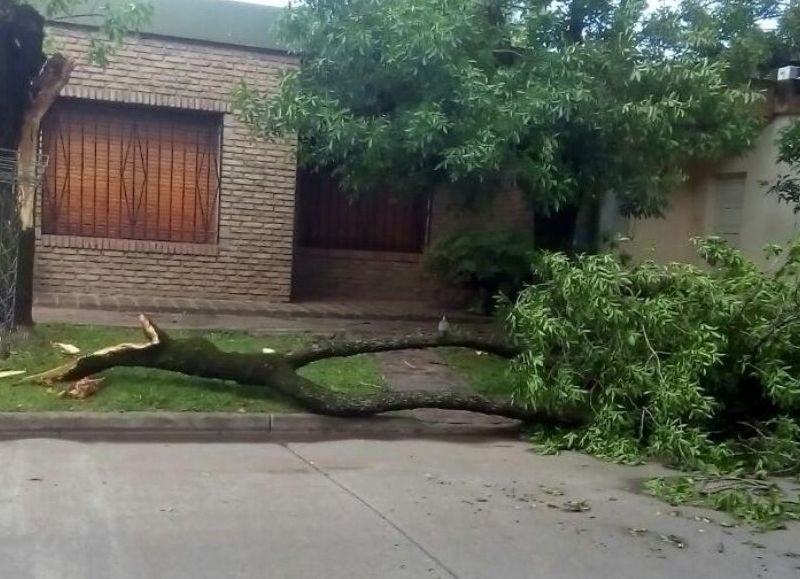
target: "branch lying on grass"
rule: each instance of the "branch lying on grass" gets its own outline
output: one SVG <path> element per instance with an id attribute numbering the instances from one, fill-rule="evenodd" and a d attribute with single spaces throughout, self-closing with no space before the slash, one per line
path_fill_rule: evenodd
<path id="1" fill-rule="evenodd" d="M 394 339 L 360 340 L 325 343 L 285 355 L 274 353 L 239 353 L 223 352 L 207 340 L 200 338 L 172 339 L 143 314 L 139 319 L 149 342 L 142 344 L 122 344 L 110 347 L 76 359 L 65 365 L 30 378 L 50 383 L 75 381 L 117 366 L 157 368 L 200 377 L 229 380 L 242 384 L 262 386 L 284 394 L 309 411 L 325 415 L 345 417 L 365 416 L 390 411 L 430 408 L 464 410 L 559 426 L 573 426 L 585 423 L 585 416 L 578 412 L 557 415 L 520 406 L 510 401 L 497 401 L 475 394 L 418 391 L 404 392 L 383 391 L 373 394 L 357 396 L 335 392 L 297 374 L 296 369 L 322 359 L 391 350 L 443 347 L 467 347 L 481 350 L 511 358 L 519 352 L 511 346 L 495 341 L 458 335 L 412 336 Z"/>
<path id="2" fill-rule="evenodd" d="M 319 360 L 336 357 L 345 357 L 358 354 L 382 352 L 386 351 L 408 349 L 422 349 L 440 347 L 462 347 L 482 351 L 506 358 L 512 358 L 519 354 L 520 350 L 504 342 L 457 334 L 446 334 L 444 335 L 414 335 L 391 339 L 383 339 L 340 341 L 333 341 L 314 345 L 306 349 L 290 353 L 286 357 L 288 362 L 297 368 Z"/>

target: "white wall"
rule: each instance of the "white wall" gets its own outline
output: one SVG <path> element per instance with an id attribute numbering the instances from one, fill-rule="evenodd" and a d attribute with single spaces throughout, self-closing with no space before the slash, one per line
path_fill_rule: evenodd
<path id="1" fill-rule="evenodd" d="M 742 173 L 746 175 L 739 246 L 746 254 L 763 264 L 762 248 L 767 244 L 772 243 L 784 244 L 798 234 L 798 217 L 794 214 L 792 206 L 780 202 L 775 196 L 767 194 L 768 184 L 774 182 L 779 174 L 786 171 L 786 167 L 778 165 L 776 161 L 778 153 L 776 142 L 779 137 L 780 130 L 793 121 L 792 117 L 785 116 L 776 118 L 761 134 L 754 148 L 747 155 L 722 163 L 715 171 L 716 176 L 723 174 Z M 713 232 L 713 208 L 714 199 L 713 190 L 714 184 L 713 177 L 706 182 L 705 199 L 707 205 L 705 231 Z"/>
<path id="2" fill-rule="evenodd" d="M 760 264 L 765 264 L 761 250 L 768 243 L 784 244 L 800 233 L 800 219 L 793 212 L 793 208 L 767 193 L 768 183 L 774 182 L 777 176 L 787 170 L 776 162 L 778 152 L 776 142 L 780 131 L 797 117 L 781 116 L 775 118 L 763 131 L 752 148 L 747 154 L 712 165 L 703 166 L 693 171 L 692 176 L 682 189 L 672 196 L 670 209 L 663 219 L 630 220 L 630 241 L 620 243 L 619 249 L 638 260 L 649 258 L 662 262 L 678 261 L 694 263 L 698 262 L 688 241 L 691 236 L 715 234 L 715 223 L 730 222 L 731 214 L 721 215 L 717 202 L 720 197 L 714 194 L 721 180 L 738 174 L 745 180 L 741 206 L 740 230 L 737 235 L 730 236 L 731 241 Z"/>

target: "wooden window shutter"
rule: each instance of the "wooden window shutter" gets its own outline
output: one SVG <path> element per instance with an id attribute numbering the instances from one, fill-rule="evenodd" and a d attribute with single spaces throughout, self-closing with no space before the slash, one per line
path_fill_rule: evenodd
<path id="1" fill-rule="evenodd" d="M 42 150 L 49 158 L 42 199 L 42 232 L 50 234 L 197 243 L 216 243 L 220 184 L 219 168 L 221 115 L 83 101 L 60 100 L 42 123 Z"/>
<path id="2" fill-rule="evenodd" d="M 713 216 L 712 230 L 714 234 L 723 238 L 733 247 L 740 247 L 740 241 L 742 226 L 742 219 L 747 177 L 746 173 L 730 173 L 715 176 L 713 195 Z"/>

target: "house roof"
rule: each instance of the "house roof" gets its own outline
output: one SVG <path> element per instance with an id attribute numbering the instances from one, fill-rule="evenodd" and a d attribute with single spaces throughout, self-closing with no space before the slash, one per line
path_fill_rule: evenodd
<path id="1" fill-rule="evenodd" d="M 284 8 L 227 0 L 151 0 L 154 10 L 153 15 L 149 22 L 142 27 L 140 32 L 163 36 L 207 42 L 229 44 L 260 49 L 285 51 L 285 47 L 276 39 L 275 25 Z M 99 24 L 99 17 L 84 17 L 60 18 L 58 22 L 93 26 Z M 131 0 L 109 0 L 107 4 L 120 5 Z"/>

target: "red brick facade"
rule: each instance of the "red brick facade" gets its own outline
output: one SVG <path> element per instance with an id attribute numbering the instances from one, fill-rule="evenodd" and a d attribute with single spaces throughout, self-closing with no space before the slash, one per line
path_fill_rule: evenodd
<path id="1" fill-rule="evenodd" d="M 381 300 L 426 300 L 433 296 L 433 287 L 430 281 L 425 279 L 420 270 L 420 254 L 309 248 L 297 248 L 295 252 L 294 299 L 322 299 L 332 297 L 352 299 Z"/>
<path id="2" fill-rule="evenodd" d="M 421 254 L 294 248 L 296 159 L 294 141 L 268 142 L 256 139 L 230 113 L 230 95 L 236 83 L 243 78 L 268 93 L 275 90 L 281 72 L 297 63 L 283 53 L 151 36 L 128 40 L 104 70 L 85 63 L 89 34 L 81 27 L 57 26 L 52 34 L 64 52 L 76 56 L 80 62 L 62 96 L 76 99 L 220 113 L 222 117 L 221 175 L 217 244 L 182 243 L 43 234 L 37 227 L 36 290 L 46 294 L 62 293 L 241 300 L 284 302 L 294 299 L 451 300 L 452 294 L 441 291 L 421 273 Z M 464 208 L 452 194 L 435 194 L 429 221 L 429 240 L 462 228 L 498 227 L 531 231 L 531 214 L 518 194 L 500 195 Z M 37 218 L 42 219 L 40 200 Z"/>
<path id="3" fill-rule="evenodd" d="M 451 304 L 459 302 L 462 297 L 456 292 L 439 287 L 423 273 L 421 266 L 421 254 L 296 248 L 293 297 L 300 299 L 338 298 L 343 299 L 429 300 Z M 434 240 L 438 237 L 469 228 L 474 230 L 500 228 L 532 232 L 532 213 L 519 192 L 485 198 L 466 206 L 456 195 L 440 192 L 434 195 L 430 216 L 429 239 Z"/>
<path id="4" fill-rule="evenodd" d="M 151 36 L 128 40 L 105 70 L 85 63 L 89 36 L 84 28 L 57 26 L 51 32 L 63 51 L 74 56 L 80 61 L 63 96 L 80 99 L 222 113 L 221 178 L 218 244 L 201 244 L 41 235 L 38 231 L 35 279 L 36 289 L 43 292 L 133 295 L 146 293 L 153 296 L 222 299 L 258 299 L 283 303 L 290 299 L 294 221 L 295 143 L 290 140 L 275 143 L 257 140 L 230 114 L 230 96 L 235 84 L 243 78 L 267 92 L 275 90 L 281 71 L 295 65 L 295 59 L 280 53 Z"/>

